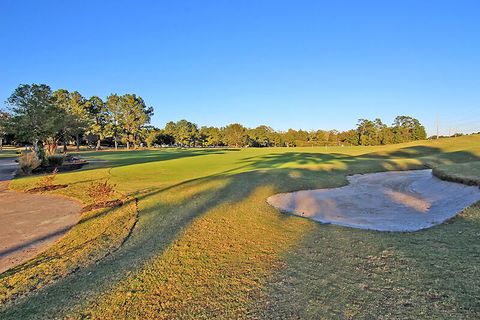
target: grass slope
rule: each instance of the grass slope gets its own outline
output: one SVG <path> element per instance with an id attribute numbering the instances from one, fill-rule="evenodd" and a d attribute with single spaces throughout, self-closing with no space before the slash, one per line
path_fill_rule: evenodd
<path id="1" fill-rule="evenodd" d="M 133 233 L 121 247 L 98 262 L 79 264 L 79 269 L 68 276 L 57 274 L 53 283 L 4 307 L 0 313 L 1 319 L 61 317 L 114 319 L 121 318 L 347 318 L 477 318 L 480 314 L 478 298 L 480 294 L 480 206 L 469 208 L 447 224 L 413 234 L 373 232 L 320 224 L 298 217 L 281 214 L 267 205 L 265 199 L 273 193 L 312 188 L 344 186 L 347 174 L 442 166 L 446 168 L 465 162 L 474 163 L 480 159 L 480 135 L 383 147 L 216 150 L 162 150 L 127 152 L 94 152 L 82 154 L 98 161 L 81 171 L 58 175 L 58 183 L 69 183 L 69 188 L 57 191 L 85 201 L 84 189 L 90 181 L 107 178 L 118 185 L 120 193 L 139 198 L 139 218 Z M 15 181 L 11 187 L 18 189 L 29 188 L 39 178 L 23 178 Z M 69 233 L 70 241 L 88 236 L 95 231 L 88 228 L 76 234 L 80 224 Z M 6 296 L 17 289 L 15 285 L 5 286 L 3 274 L 0 281 Z M 104 225 L 103 214 L 91 220 Z M 27 280 L 29 275 L 19 272 L 12 275 Z M 38 273 L 34 277 L 42 279 L 45 275 Z M 49 250 L 59 251 L 57 245 Z"/>

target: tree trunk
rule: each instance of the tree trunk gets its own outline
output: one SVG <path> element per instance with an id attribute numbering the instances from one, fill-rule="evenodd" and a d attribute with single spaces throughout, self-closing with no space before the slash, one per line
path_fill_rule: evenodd
<path id="1" fill-rule="evenodd" d="M 0 137 L 0 152 L 3 151 L 3 139 L 4 138 Z"/>
<path id="2" fill-rule="evenodd" d="M 117 150 L 118 149 L 118 145 L 117 138 L 115 135 L 114 140 L 115 150 Z"/>
<path id="3" fill-rule="evenodd" d="M 63 141 L 63 152 L 67 152 L 67 142 L 65 138 Z"/>
<path id="4" fill-rule="evenodd" d="M 80 136 L 77 132 L 76 137 L 77 152 L 78 151 L 80 150 Z"/>
<path id="5" fill-rule="evenodd" d="M 101 149 L 101 138 L 99 137 L 97 141 L 96 148 L 97 151 Z"/>
<path id="6" fill-rule="evenodd" d="M 35 139 L 33 143 L 33 148 L 36 158 L 40 160 L 38 156 L 39 154 L 38 143 L 38 139 Z"/>
<path id="7" fill-rule="evenodd" d="M 127 140 L 126 143 L 126 147 L 128 151 L 130 147 L 130 142 Z"/>

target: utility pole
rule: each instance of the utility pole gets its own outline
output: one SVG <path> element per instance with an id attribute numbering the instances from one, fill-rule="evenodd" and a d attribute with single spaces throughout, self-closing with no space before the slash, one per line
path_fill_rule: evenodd
<path id="1" fill-rule="evenodd" d="M 439 139 L 439 118 L 437 113 L 436 122 L 436 139 Z"/>

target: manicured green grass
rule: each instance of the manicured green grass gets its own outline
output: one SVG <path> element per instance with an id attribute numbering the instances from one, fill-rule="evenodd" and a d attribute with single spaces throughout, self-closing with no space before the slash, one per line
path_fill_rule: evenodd
<path id="1" fill-rule="evenodd" d="M 0 313 L 0 318 L 62 317 L 110 319 L 125 318 L 312 318 L 479 318 L 480 271 L 480 207 L 474 206 L 446 224 L 416 233 L 390 233 L 359 230 L 320 224 L 298 217 L 281 214 L 265 202 L 266 198 L 274 193 L 311 188 L 344 186 L 347 174 L 443 166 L 480 160 L 480 135 L 459 138 L 382 147 L 284 148 L 229 150 L 166 150 L 82 152 L 82 156 L 100 160 L 81 171 L 59 174 L 57 182 L 71 185 L 56 192 L 87 202 L 85 189 L 91 181 L 106 179 L 118 185 L 118 192 L 126 196 L 139 198 L 140 213 L 134 230 L 127 240 L 79 262 L 71 262 L 80 268 L 68 276 L 53 267 L 48 276 L 36 272 L 34 279 L 50 276 L 50 284 L 23 298 L 14 299 L 15 284 L 6 286 L 9 276 L 31 282 L 28 264 L 11 274 L 0 276 L 0 287 L 9 302 Z M 105 220 L 109 215 L 100 214 L 89 220 L 103 226 L 114 225 L 113 230 L 128 230 L 132 224 L 122 222 L 115 225 L 116 218 Z M 91 236 L 96 231 L 78 225 L 62 241 L 68 242 Z M 11 186 L 16 189 L 28 189 L 38 178 L 17 179 Z M 49 251 L 61 252 L 58 242 Z M 111 239 L 126 239 L 123 235 Z"/>
<path id="2" fill-rule="evenodd" d="M 447 180 L 461 183 L 469 185 L 480 185 L 480 161 L 475 161 L 471 162 L 454 164 L 440 165 L 434 169 L 434 174 L 439 178 Z"/>
<path id="3" fill-rule="evenodd" d="M 4 146 L 2 151 L 0 151 L 0 158 L 9 158 L 16 157 L 17 155 L 16 153 L 17 149 L 12 147 L 8 147 Z"/>

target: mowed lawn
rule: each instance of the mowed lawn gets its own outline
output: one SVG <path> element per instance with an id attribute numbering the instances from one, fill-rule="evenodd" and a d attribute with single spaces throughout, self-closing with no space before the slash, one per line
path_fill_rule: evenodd
<path id="1" fill-rule="evenodd" d="M 303 218 L 280 213 L 266 203 L 266 198 L 274 193 L 305 189 L 344 186 L 348 174 L 393 170 L 440 168 L 445 175 L 461 174 L 478 178 L 480 158 L 480 135 L 379 147 L 321 147 L 315 148 L 211 149 L 85 152 L 79 154 L 92 161 L 90 165 L 77 172 L 59 174 L 55 183 L 69 184 L 68 188 L 54 192 L 89 203 L 84 191 L 91 182 L 107 179 L 117 185 L 117 196 L 129 199 L 123 208 L 90 212 L 61 240 L 39 257 L 0 276 L 1 319 L 52 318 L 84 318 L 107 319 L 132 318 L 151 319 L 196 318 L 346 319 L 439 318 L 471 319 L 480 317 L 480 205 L 474 205 L 443 225 L 415 233 L 395 233 L 367 231 L 317 223 Z M 16 179 L 10 187 L 21 190 L 31 188 L 39 177 Z"/>
<path id="2" fill-rule="evenodd" d="M 15 157 L 17 156 L 16 151 L 19 149 L 11 147 L 6 147 L 4 146 L 0 152 L 0 159 L 5 158 L 10 158 Z"/>

